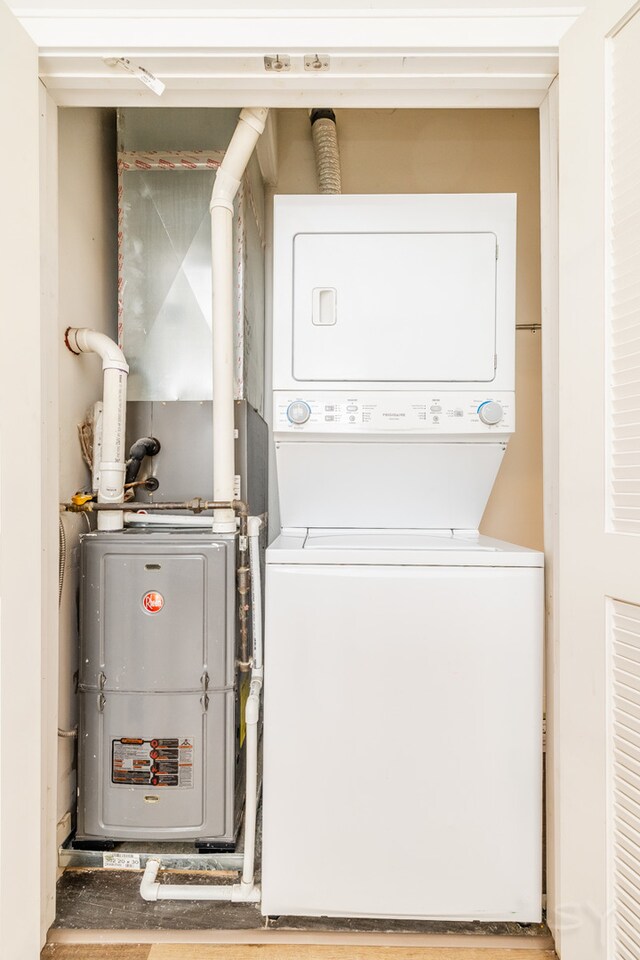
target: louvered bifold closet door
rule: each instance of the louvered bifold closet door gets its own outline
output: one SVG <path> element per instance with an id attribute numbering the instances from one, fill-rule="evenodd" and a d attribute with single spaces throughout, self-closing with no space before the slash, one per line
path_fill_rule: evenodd
<path id="1" fill-rule="evenodd" d="M 640 534 L 640 94 L 640 17 L 636 16 L 611 41 L 611 71 L 609 148 L 610 178 L 610 259 L 609 310 L 610 324 L 609 355 L 610 391 L 609 424 L 609 523 L 614 532 Z"/>
<path id="2" fill-rule="evenodd" d="M 550 750 L 547 759 L 547 809 L 549 813 L 548 916 L 561 960 L 640 960 L 640 2 L 636 0 L 592 0 L 560 42 L 559 117 L 558 538 L 550 553 L 555 574 L 551 579 L 547 714 Z"/>
<path id="3" fill-rule="evenodd" d="M 615 934 L 616 960 L 638 960 L 640 954 L 640 606 L 612 600 L 609 607 L 609 624 L 613 653 L 613 725 L 613 841 L 615 904 Z"/>

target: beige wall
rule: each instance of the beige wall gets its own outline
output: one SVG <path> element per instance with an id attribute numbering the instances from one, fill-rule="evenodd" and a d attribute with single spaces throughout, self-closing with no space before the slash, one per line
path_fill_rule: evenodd
<path id="1" fill-rule="evenodd" d="M 540 317 L 539 140 L 537 110 L 337 110 L 344 193 L 515 192 L 518 196 L 517 324 L 539 323 Z M 535 548 L 542 548 L 542 463 L 540 334 L 527 331 L 517 331 L 517 425 L 481 525 L 482 533 Z M 309 121 L 305 110 L 279 110 L 278 123 L 279 175 L 277 193 L 315 193 L 317 188 Z"/>
<path id="2" fill-rule="evenodd" d="M 63 336 L 67 326 L 88 326 L 115 337 L 117 333 L 117 205 L 115 111 L 100 109 L 60 109 L 59 114 L 59 310 L 58 350 L 59 380 L 60 500 L 66 500 L 89 483 L 89 473 L 81 456 L 77 428 L 87 410 L 102 394 L 101 360 L 95 355 L 74 356 L 64 347 Z M 77 614 L 79 535 L 87 529 L 84 517 L 66 513 L 63 518 L 67 539 L 67 565 L 60 619 L 59 726 L 69 728 L 77 722 L 73 675 L 77 668 L 78 654 Z M 59 744 L 58 817 L 75 808 L 75 747 L 73 741 L 60 739 Z"/>

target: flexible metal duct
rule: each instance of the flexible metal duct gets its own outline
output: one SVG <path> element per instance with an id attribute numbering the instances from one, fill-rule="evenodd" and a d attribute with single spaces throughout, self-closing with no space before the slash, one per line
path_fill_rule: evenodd
<path id="1" fill-rule="evenodd" d="M 335 115 L 332 109 L 316 109 L 310 110 L 310 117 L 315 154 L 319 193 L 324 194 L 341 194 L 341 179 L 340 160 Z"/>

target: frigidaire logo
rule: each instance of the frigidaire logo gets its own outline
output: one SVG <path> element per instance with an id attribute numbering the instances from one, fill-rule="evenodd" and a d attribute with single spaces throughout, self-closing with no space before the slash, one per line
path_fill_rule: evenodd
<path id="1" fill-rule="evenodd" d="M 164 607 L 164 599 L 161 593 L 154 591 L 149 591 L 144 596 L 142 600 L 142 604 L 145 611 L 150 614 L 158 613 Z"/>

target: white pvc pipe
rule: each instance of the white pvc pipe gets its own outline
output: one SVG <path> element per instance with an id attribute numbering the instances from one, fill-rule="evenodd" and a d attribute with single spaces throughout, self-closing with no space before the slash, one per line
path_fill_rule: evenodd
<path id="1" fill-rule="evenodd" d="M 262 643 L 262 597 L 259 543 L 261 519 L 257 517 L 249 517 L 247 523 L 249 546 L 253 645 L 252 670 L 249 696 L 246 703 L 245 714 L 246 739 L 245 744 L 246 756 L 245 846 L 242 879 L 242 887 L 248 892 L 254 885 L 258 792 L 258 740 L 261 690 L 263 681 Z"/>
<path id="2" fill-rule="evenodd" d="M 227 885 L 215 884 L 160 884 L 157 880 L 160 864 L 160 860 L 152 859 L 147 862 L 140 886 L 140 896 L 147 901 L 168 900 L 210 900 L 232 902 L 259 902 L 261 897 L 260 887 L 255 884 L 255 852 L 258 794 L 258 736 L 262 679 L 262 599 L 259 542 L 261 522 L 259 518 L 249 517 L 247 526 L 249 538 L 249 555 L 252 589 L 253 645 L 253 664 L 249 694 L 245 709 L 246 738 L 245 742 L 246 766 L 245 837 L 242 875 L 240 884 Z"/>
<path id="3" fill-rule="evenodd" d="M 258 780 L 258 729 L 260 710 L 260 696 L 262 684 L 262 678 L 252 676 L 249 695 L 245 708 L 245 715 L 246 737 L 245 741 L 246 757 L 246 786 L 244 854 L 241 886 L 248 893 L 254 886 L 256 829 L 257 825 Z"/>
<path id="4" fill-rule="evenodd" d="M 213 500 L 230 503 L 234 498 L 235 445 L 234 388 L 233 288 L 232 283 L 233 268 L 232 235 L 233 212 L 219 206 L 211 209 L 213 301 L 212 324 L 213 348 Z M 235 513 L 229 509 L 219 509 L 213 513 L 213 532 L 235 532 Z"/>
<path id="5" fill-rule="evenodd" d="M 201 900 L 235 902 L 260 902 L 260 889 L 252 886 L 251 896 L 244 895 L 241 884 L 228 885 L 212 884 L 193 885 L 189 884 L 161 884 L 156 880 L 160 865 L 160 860 L 150 858 L 147 862 L 140 885 L 140 895 L 146 901 L 169 900 Z"/>
<path id="6" fill-rule="evenodd" d="M 212 276 L 213 296 L 212 319 L 213 379 L 213 500 L 230 503 L 234 498 L 235 458 L 234 439 L 235 435 L 233 375 L 234 370 L 233 285 L 233 202 L 242 178 L 258 139 L 264 128 L 268 112 L 267 108 L 246 108 L 241 111 L 238 123 L 215 178 L 210 206 L 212 241 Z M 230 509 L 214 510 L 213 531 L 218 533 L 235 532 L 235 513 Z"/>
<path id="7" fill-rule="evenodd" d="M 73 353 L 93 352 L 102 358 L 103 380 L 102 442 L 99 469 L 100 478 L 98 492 L 98 503 L 120 503 L 124 501 L 126 405 L 128 365 L 122 352 L 115 342 L 102 333 L 86 328 L 69 328 L 64 336 L 67 346 Z M 123 530 L 124 515 L 122 511 L 98 511 L 98 530 Z"/>
<path id="8" fill-rule="evenodd" d="M 262 596 L 259 540 L 262 521 L 259 517 L 248 517 L 247 524 L 247 531 L 249 539 L 249 553 L 251 592 L 251 600 L 253 627 L 253 673 L 259 675 L 262 679 L 263 671 L 263 659 Z"/>

